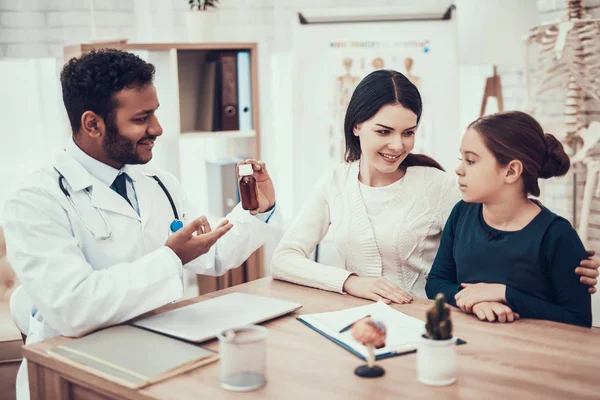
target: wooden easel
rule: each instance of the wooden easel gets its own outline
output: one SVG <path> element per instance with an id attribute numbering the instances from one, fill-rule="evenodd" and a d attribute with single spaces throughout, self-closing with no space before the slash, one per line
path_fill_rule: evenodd
<path id="1" fill-rule="evenodd" d="M 497 67 L 498 66 L 494 65 L 493 70 L 493 76 L 487 78 L 484 93 L 482 102 L 481 106 L 480 117 L 484 116 L 488 97 L 496 97 L 498 105 L 498 112 L 504 112 L 501 79 L 499 75 L 497 75 Z"/>

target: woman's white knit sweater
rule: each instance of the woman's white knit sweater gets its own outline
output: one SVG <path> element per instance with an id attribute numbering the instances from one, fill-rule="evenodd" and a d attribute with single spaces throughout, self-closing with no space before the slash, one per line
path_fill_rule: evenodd
<path id="1" fill-rule="evenodd" d="M 439 246 L 441 232 L 453 207 L 460 198 L 454 179 L 448 174 L 432 167 L 409 167 L 396 193 L 379 214 L 369 219 L 359 186 L 359 162 L 340 164 L 327 173 L 319 180 L 300 213 L 282 239 L 272 258 L 271 273 L 274 278 L 321 289 L 343 293 L 343 284 L 351 273 L 363 277 L 379 277 L 383 276 L 415 296 L 425 297 L 425 282 Z M 330 229 L 336 246 L 344 265 L 336 266 L 316 263 L 308 257 Z M 394 265 L 387 265 L 383 260 L 391 260 Z"/>

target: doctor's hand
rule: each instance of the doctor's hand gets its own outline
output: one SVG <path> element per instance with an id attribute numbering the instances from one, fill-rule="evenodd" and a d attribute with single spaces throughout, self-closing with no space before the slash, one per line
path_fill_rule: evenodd
<path id="1" fill-rule="evenodd" d="M 359 277 L 355 275 L 350 275 L 343 285 L 343 291 L 356 297 L 368 299 L 376 301 L 382 301 L 389 305 L 392 302 L 402 304 L 409 303 L 412 301 L 412 297 L 402 289 L 391 282 L 384 277 L 379 277 L 375 278 L 369 277 Z"/>
<path id="2" fill-rule="evenodd" d="M 182 228 L 171 236 L 167 241 L 165 245 L 173 250 L 173 251 L 180 259 L 183 265 L 208 252 L 215 243 L 220 238 L 234 226 L 226 220 L 223 220 L 213 231 L 206 217 L 202 216 Z"/>
<path id="3" fill-rule="evenodd" d="M 251 210 L 250 213 L 254 215 L 268 211 L 275 205 L 275 192 L 273 184 L 264 162 L 253 159 L 249 159 L 238 163 L 236 170 L 239 179 L 239 166 L 245 164 L 252 164 L 253 168 L 253 175 L 257 182 L 259 208 L 256 210 Z"/>

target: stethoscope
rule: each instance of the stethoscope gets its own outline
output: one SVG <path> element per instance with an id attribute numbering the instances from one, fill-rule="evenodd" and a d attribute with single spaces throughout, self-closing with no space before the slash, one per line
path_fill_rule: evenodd
<path id="1" fill-rule="evenodd" d="M 101 240 L 105 240 L 110 238 L 112 234 L 112 229 L 103 211 L 95 206 L 103 221 L 107 230 L 107 233 L 103 235 L 97 235 L 86 222 L 72 199 L 70 194 L 64 185 L 64 176 L 57 170 L 58 175 L 59 173 L 58 183 L 61 190 L 72 206 L 78 216 L 88 230 L 94 237 L 96 239 Z M 171 206 L 173 212 L 174 218 L 169 227 L 171 233 L 174 233 L 183 227 L 183 223 L 180 219 L 174 202 L 168 190 L 161 180 L 156 176 L 151 176 L 159 185 L 165 194 Z M 90 200 L 93 199 L 89 187 L 84 189 Z"/>

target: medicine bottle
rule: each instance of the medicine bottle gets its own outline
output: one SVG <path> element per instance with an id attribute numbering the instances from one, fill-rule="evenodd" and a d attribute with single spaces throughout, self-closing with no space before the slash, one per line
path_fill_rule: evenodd
<path id="1" fill-rule="evenodd" d="M 256 180 L 253 175 L 253 168 L 252 164 L 244 164 L 239 166 L 239 181 L 238 181 L 242 206 L 243 209 L 248 210 L 254 210 L 259 208 L 258 199 L 257 185 Z"/>

